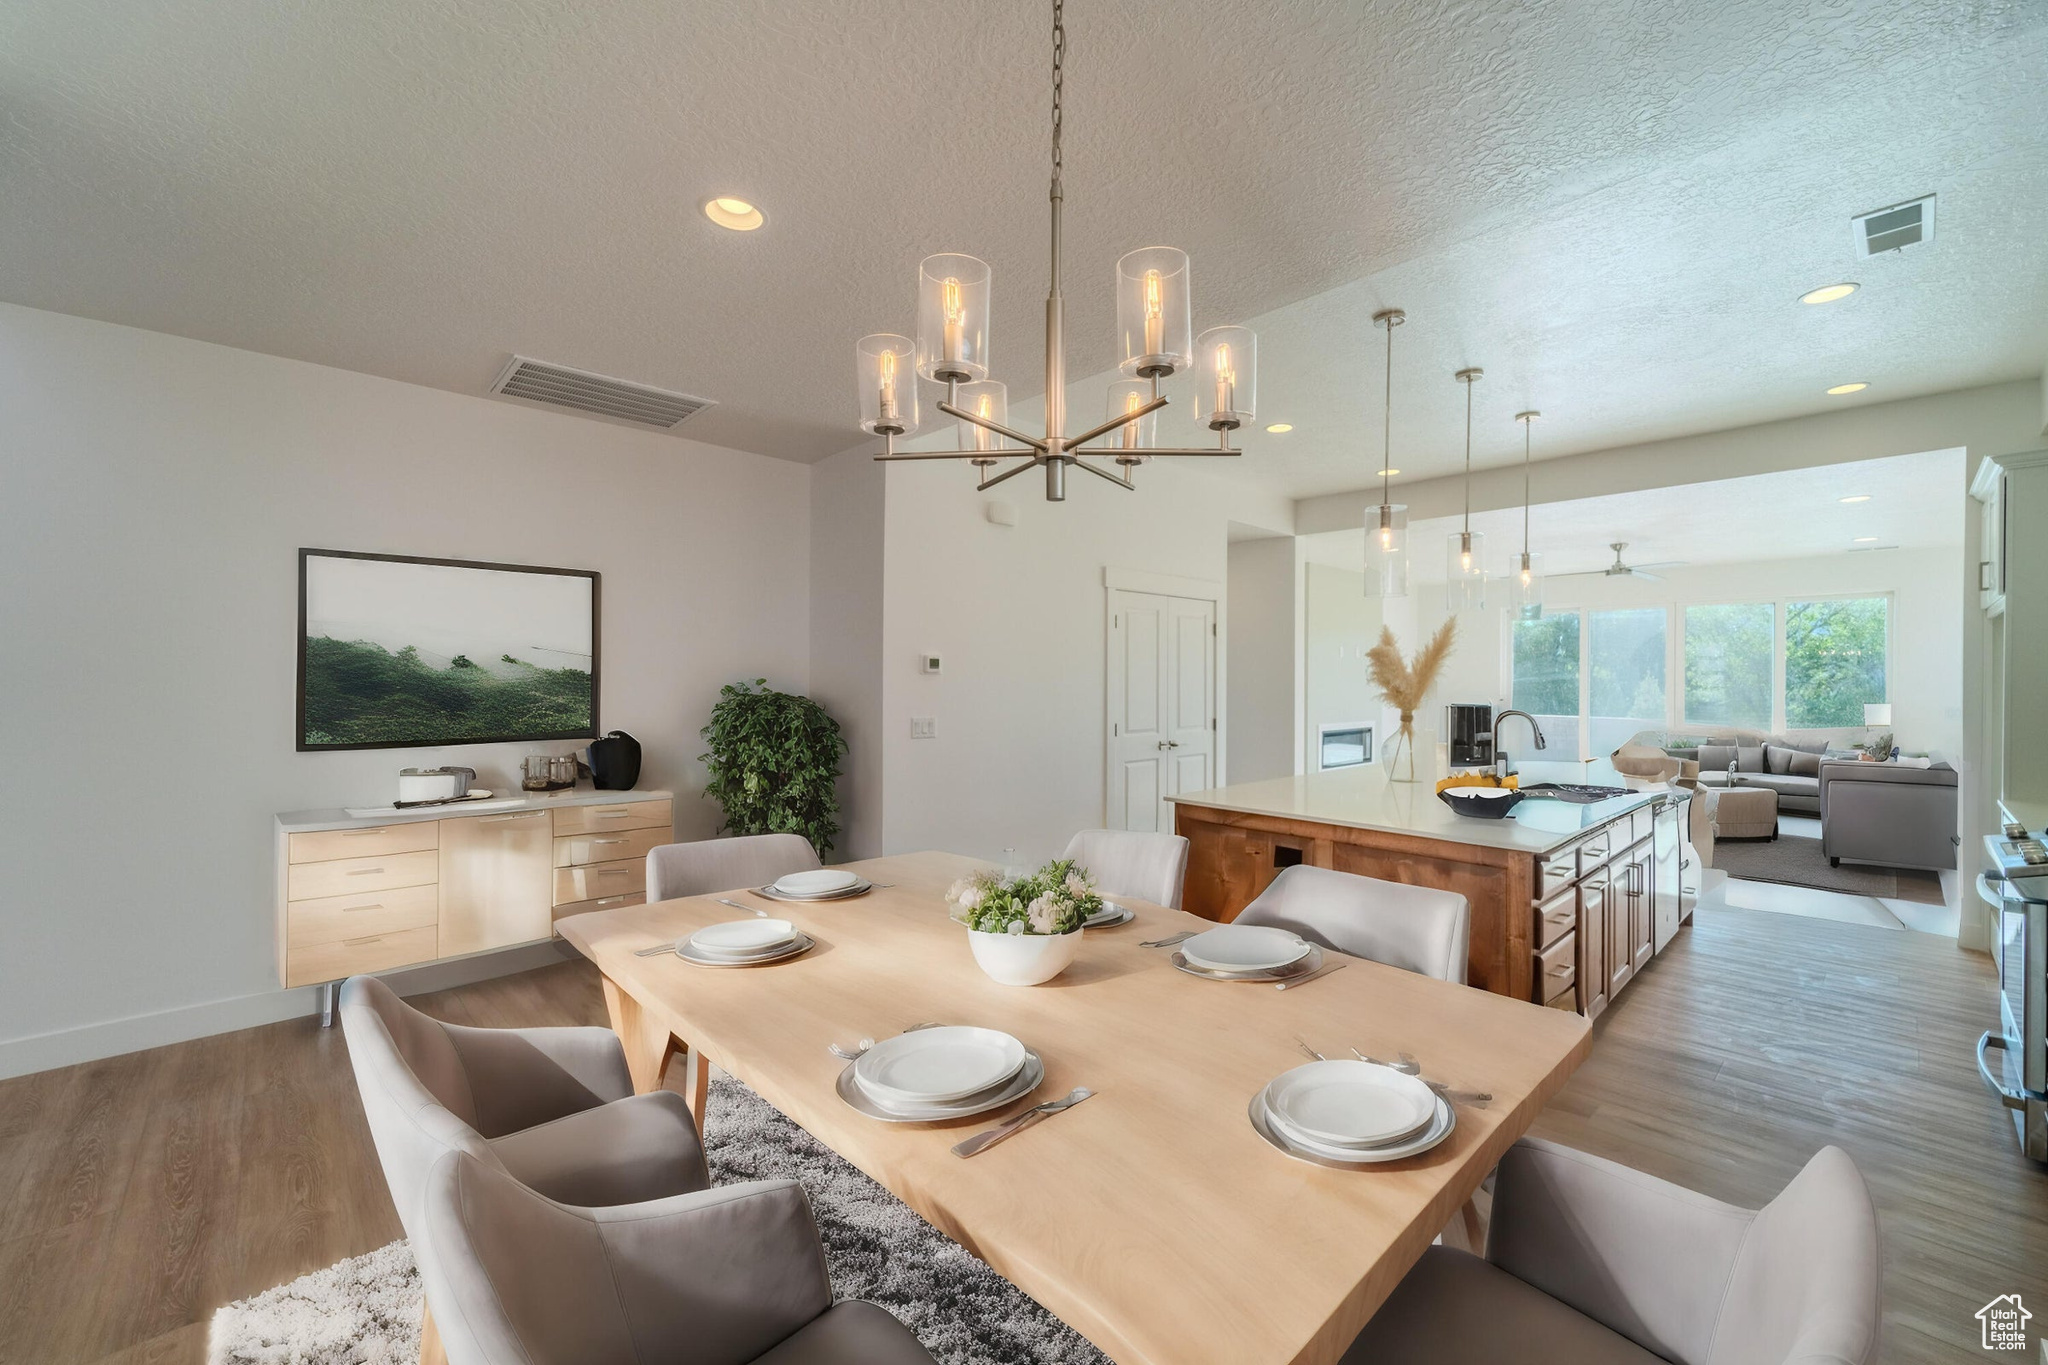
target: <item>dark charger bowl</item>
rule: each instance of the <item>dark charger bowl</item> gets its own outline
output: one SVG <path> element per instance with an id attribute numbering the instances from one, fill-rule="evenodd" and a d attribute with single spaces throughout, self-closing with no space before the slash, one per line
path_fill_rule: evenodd
<path id="1" fill-rule="evenodd" d="M 1470 817 L 1492 819 L 1504 818 L 1526 795 L 1517 789 L 1497 796 L 1460 795 L 1457 788 L 1447 788 L 1436 794 L 1457 813 Z"/>

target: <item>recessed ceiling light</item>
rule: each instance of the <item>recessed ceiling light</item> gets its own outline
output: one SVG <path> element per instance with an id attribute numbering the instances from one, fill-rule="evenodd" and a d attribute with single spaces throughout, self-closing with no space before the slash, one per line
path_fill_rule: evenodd
<path id="1" fill-rule="evenodd" d="M 1871 495 L 1850 495 L 1839 498 L 1839 502 L 1846 504 L 1856 504 L 1866 502 L 1871 500 Z"/>
<path id="2" fill-rule="evenodd" d="M 1374 477 L 1392 477 L 1397 476 L 1402 472 L 1398 469 L 1389 468 L 1378 471 Z"/>
<path id="3" fill-rule="evenodd" d="M 1856 393 L 1868 388 L 1868 383 L 1860 381 L 1842 384 L 1828 388 L 1825 392 L 1830 396 L 1841 396 Z"/>
<path id="4" fill-rule="evenodd" d="M 1871 536 L 1855 537 L 1852 543 L 1862 544 L 1869 543 L 1875 543 L 1879 537 Z"/>
<path id="5" fill-rule="evenodd" d="M 706 202 L 702 210 L 712 222 L 734 231 L 751 231 L 763 226 L 765 219 L 762 211 L 749 201 L 731 197 L 716 197 Z"/>
<path id="6" fill-rule="evenodd" d="M 1811 305 L 1828 303 L 1847 297 L 1859 288 L 1858 284 L 1851 282 L 1844 282 L 1818 288 L 1801 295 L 1799 302 Z"/>
<path id="7" fill-rule="evenodd" d="M 1273 434 L 1283 434 L 1293 430 L 1292 424 L 1283 422 L 1271 424 L 1267 426 L 1266 431 Z"/>

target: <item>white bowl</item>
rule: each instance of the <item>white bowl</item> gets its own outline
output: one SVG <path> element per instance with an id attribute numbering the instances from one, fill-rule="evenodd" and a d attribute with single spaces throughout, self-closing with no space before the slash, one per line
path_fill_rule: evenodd
<path id="1" fill-rule="evenodd" d="M 1027 986 L 1041 984 L 1054 978 L 1074 961 L 1084 930 L 1078 928 L 1066 934 L 1050 935 L 992 933 L 969 929 L 968 934 L 971 950 L 977 963 L 991 979 L 1002 985 Z"/>

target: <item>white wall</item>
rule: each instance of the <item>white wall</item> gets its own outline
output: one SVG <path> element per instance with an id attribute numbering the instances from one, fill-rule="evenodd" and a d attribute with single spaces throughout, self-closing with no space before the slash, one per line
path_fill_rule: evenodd
<path id="1" fill-rule="evenodd" d="M 278 810 L 390 799 L 398 767 L 452 761 L 479 768 L 482 786 L 505 786 L 527 745 L 301 754 L 293 748 L 297 549 L 310 546 L 591 568 L 603 573 L 602 725 L 631 731 L 646 747 L 642 787 L 676 787 L 678 833 L 709 835 L 718 811 L 702 799 L 699 734 L 722 683 L 756 675 L 795 690 L 807 686 L 810 474 L 800 466 L 651 433 L 60 315 L 0 305 L 0 405 L 6 429 L 0 520 L 0 747 L 12 769 L 0 825 L 0 859 L 9 869 L 0 964 L 0 1075 L 305 1012 L 309 992 L 279 992 L 274 974 L 271 815 Z"/>
<path id="2" fill-rule="evenodd" d="M 1300 596 L 1298 541 L 1292 536 L 1232 541 L 1228 547 L 1227 585 L 1230 632 L 1227 655 L 1229 688 L 1225 703 L 1228 737 L 1228 775 L 1232 784 L 1289 775 L 1297 771 L 1301 726 L 1298 625 Z"/>
<path id="3" fill-rule="evenodd" d="M 827 855 L 829 862 L 877 856 L 883 847 L 882 682 L 883 671 L 885 471 L 866 451 L 845 453 L 814 465 L 811 474 L 810 655 L 811 696 L 839 723 L 850 748 L 839 783 L 842 832 L 837 848 Z"/>

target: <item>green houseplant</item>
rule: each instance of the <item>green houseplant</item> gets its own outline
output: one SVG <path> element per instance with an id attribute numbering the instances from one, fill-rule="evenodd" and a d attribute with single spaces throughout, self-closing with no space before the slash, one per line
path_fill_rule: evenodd
<path id="1" fill-rule="evenodd" d="M 706 793 L 721 804 L 725 816 L 718 832 L 745 835 L 787 831 L 805 836 L 821 856 L 832 848 L 839 830 L 836 788 L 840 758 L 848 749 L 838 725 L 813 699 L 769 689 L 766 679 L 725 685 L 702 734 L 710 751 L 700 756 L 710 775 Z"/>

